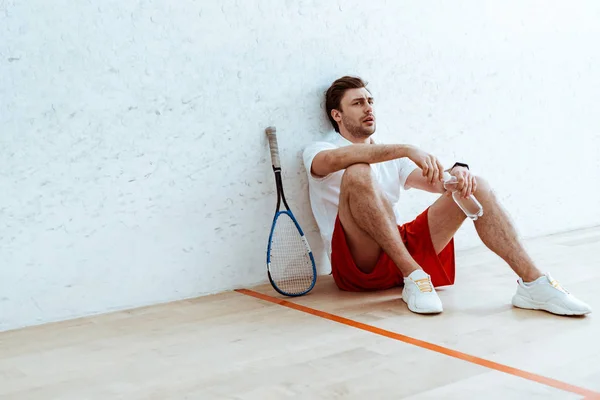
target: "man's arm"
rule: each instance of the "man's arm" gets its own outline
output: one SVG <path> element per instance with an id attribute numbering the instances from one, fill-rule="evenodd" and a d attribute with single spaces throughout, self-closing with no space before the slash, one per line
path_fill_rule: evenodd
<path id="1" fill-rule="evenodd" d="M 423 176 L 421 168 L 417 168 L 412 172 L 410 173 L 406 180 L 405 188 L 414 188 L 420 190 L 426 191 L 432 193 L 437 193 L 441 194 L 445 192 L 442 181 L 435 181 L 432 183 L 428 181 L 427 177 Z"/>
<path id="2" fill-rule="evenodd" d="M 311 173 L 316 176 L 321 177 L 346 168 L 353 164 L 362 163 L 372 164 L 391 160 L 406 157 L 412 160 L 415 164 L 421 168 L 422 174 L 426 179 L 432 183 L 441 180 L 443 175 L 443 168 L 437 158 L 411 145 L 393 144 L 353 144 L 335 149 L 321 151 L 314 157 L 311 167 Z"/>

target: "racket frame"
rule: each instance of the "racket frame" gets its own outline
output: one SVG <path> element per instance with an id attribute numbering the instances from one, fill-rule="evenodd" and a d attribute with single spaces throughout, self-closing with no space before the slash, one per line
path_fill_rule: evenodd
<path id="1" fill-rule="evenodd" d="M 274 217 L 272 223 L 268 241 L 266 265 L 269 280 L 273 288 L 279 293 L 285 296 L 292 297 L 296 297 L 304 295 L 311 291 L 315 287 L 317 275 L 315 260 L 312 251 L 303 231 L 290 208 L 285 197 L 282 181 L 278 147 L 275 128 L 273 127 L 267 127 L 266 132 L 269 139 L 269 145 L 271 150 L 272 166 L 275 178 L 277 193 L 277 202 Z M 272 278 L 271 271 L 271 254 L 272 240 L 278 218 L 285 213 L 294 223 L 299 233 L 310 259 L 312 267 L 312 281 L 310 286 L 302 292 L 298 293 L 289 293 L 279 288 Z M 285 210 L 281 210 L 281 202 L 285 206 Z"/>

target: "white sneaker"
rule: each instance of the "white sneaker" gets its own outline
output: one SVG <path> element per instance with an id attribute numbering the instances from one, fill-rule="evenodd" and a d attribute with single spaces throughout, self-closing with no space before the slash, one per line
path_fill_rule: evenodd
<path id="1" fill-rule="evenodd" d="M 441 301 L 436 292 L 429 275 L 422 270 L 414 270 L 409 276 L 404 278 L 404 287 L 402 293 L 402 298 L 406 303 L 412 312 L 423 314 L 428 314 L 441 313 L 443 309 Z"/>
<path id="2" fill-rule="evenodd" d="M 548 274 L 545 275 L 530 283 L 524 283 L 520 277 L 518 281 L 517 293 L 512 297 L 512 304 L 516 307 L 535 310 L 544 310 L 554 314 L 565 315 L 583 315 L 592 312 L 591 307 L 573 296 Z"/>

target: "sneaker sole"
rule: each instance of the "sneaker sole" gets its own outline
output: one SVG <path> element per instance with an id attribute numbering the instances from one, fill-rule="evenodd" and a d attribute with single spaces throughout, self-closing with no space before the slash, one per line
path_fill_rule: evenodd
<path id="1" fill-rule="evenodd" d="M 514 295 L 512 300 L 512 304 L 516 307 L 524 309 L 537 310 L 541 310 L 560 315 L 567 315 L 571 316 L 580 315 L 584 315 L 589 313 L 589 311 L 576 311 L 572 310 L 553 304 L 540 303 L 519 295 Z"/>
<path id="2" fill-rule="evenodd" d="M 405 298 L 404 293 L 402 295 L 402 299 L 406 304 L 409 310 L 414 313 L 421 314 L 439 314 L 443 312 L 443 310 L 419 310 L 412 308 L 411 307 L 409 303 Z"/>

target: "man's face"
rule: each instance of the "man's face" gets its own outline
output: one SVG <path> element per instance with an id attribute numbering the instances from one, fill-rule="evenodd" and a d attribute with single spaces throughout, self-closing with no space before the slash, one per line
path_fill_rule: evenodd
<path id="1" fill-rule="evenodd" d="M 342 129 L 342 125 L 354 138 L 367 138 L 375 132 L 376 127 L 376 123 L 373 106 L 373 98 L 366 88 L 361 88 L 357 89 L 350 89 L 346 91 L 341 101 L 340 105 L 341 111 L 334 110 L 334 118 Z"/>

